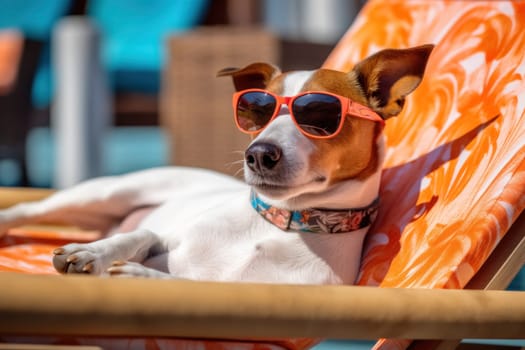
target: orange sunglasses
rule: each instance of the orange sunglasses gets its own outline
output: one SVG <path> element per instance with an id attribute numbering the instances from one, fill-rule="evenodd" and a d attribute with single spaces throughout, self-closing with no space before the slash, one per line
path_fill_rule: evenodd
<path id="1" fill-rule="evenodd" d="M 277 117 L 283 104 L 287 106 L 296 126 L 305 136 L 316 139 L 327 139 L 336 136 L 341 130 L 347 115 L 377 122 L 384 126 L 385 121 L 376 113 L 369 108 L 353 101 L 348 98 L 327 92 L 309 91 L 290 97 L 280 96 L 268 91 L 260 89 L 246 89 L 233 94 L 233 106 L 236 125 L 243 133 L 254 134 L 261 132 L 271 121 Z"/>

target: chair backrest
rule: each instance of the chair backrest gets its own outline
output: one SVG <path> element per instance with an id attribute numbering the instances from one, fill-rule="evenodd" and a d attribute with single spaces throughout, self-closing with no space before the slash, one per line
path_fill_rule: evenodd
<path id="1" fill-rule="evenodd" d="M 435 1 L 371 0 L 325 63 L 324 67 L 347 71 L 360 59 L 382 48 L 403 48 L 429 43 L 437 44 L 429 61 L 423 82 L 407 102 L 401 115 L 387 122 L 386 132 L 388 149 L 382 185 L 380 217 L 368 239 L 359 283 L 395 287 L 462 288 L 476 272 L 525 206 L 525 1 Z"/>

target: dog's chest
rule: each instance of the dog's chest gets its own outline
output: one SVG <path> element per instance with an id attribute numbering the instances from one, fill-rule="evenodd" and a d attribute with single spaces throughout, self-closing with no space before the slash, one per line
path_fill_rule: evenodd
<path id="1" fill-rule="evenodd" d="M 339 251 L 345 247 L 342 239 L 291 232 L 284 232 L 266 221 L 250 207 L 248 187 L 233 191 L 206 192 L 182 191 L 171 201 L 160 207 L 144 222 L 142 226 L 160 235 L 168 250 L 150 258 L 145 264 L 182 278 L 202 280 L 301 283 L 311 283 L 320 284 L 345 282 L 352 264 L 334 266 L 333 258 L 345 259 L 344 253 Z"/>

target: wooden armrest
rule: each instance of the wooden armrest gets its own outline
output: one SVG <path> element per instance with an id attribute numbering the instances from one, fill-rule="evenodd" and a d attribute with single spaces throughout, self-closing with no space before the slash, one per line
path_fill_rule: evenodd
<path id="1" fill-rule="evenodd" d="M 23 202 L 34 201 L 42 199 L 52 194 L 55 191 L 48 189 L 26 188 L 4 187 L 0 187 L 0 209 L 9 207 L 18 203 Z"/>
<path id="2" fill-rule="evenodd" d="M 0 334 L 33 335 L 165 336 L 232 339 L 245 338 L 317 337 L 367 339 L 384 337 L 393 338 L 446 339 L 465 338 L 522 338 L 525 327 L 525 293 L 504 291 L 388 289 L 369 287 L 343 286 L 302 286 L 198 282 L 174 280 L 112 279 L 83 276 L 45 276 L 3 273 L 0 278 Z"/>

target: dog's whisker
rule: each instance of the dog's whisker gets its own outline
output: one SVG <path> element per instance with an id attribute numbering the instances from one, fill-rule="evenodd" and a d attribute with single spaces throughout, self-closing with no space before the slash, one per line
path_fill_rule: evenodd
<path id="1" fill-rule="evenodd" d="M 238 168 L 233 174 L 234 177 L 238 177 L 241 174 L 243 174 L 244 168 L 244 160 L 239 160 L 237 161 L 233 161 L 226 164 L 226 168 L 230 169 L 230 170 L 235 168 L 233 167 L 238 167 Z"/>
<path id="2" fill-rule="evenodd" d="M 240 166 L 240 168 L 234 172 L 234 176 L 237 177 L 243 170 L 244 160 L 244 156 L 245 152 L 241 150 L 234 150 L 230 153 L 237 155 L 241 155 L 241 159 L 234 161 L 229 162 L 226 164 L 226 168 L 231 170 L 231 169 L 235 167 Z"/>
<path id="3" fill-rule="evenodd" d="M 241 168 L 237 170 L 234 174 L 234 177 L 237 177 L 241 175 L 244 176 L 244 169 L 242 166 Z"/>
<path id="4" fill-rule="evenodd" d="M 236 167 L 240 165 L 242 169 L 243 163 L 244 165 L 244 160 L 236 160 L 238 161 L 234 161 L 226 163 L 225 167 L 228 169 L 233 169 L 231 168 Z"/>
<path id="5" fill-rule="evenodd" d="M 235 161 L 233 161 L 229 164 L 233 165 L 244 164 L 244 160 L 239 160 Z"/>

